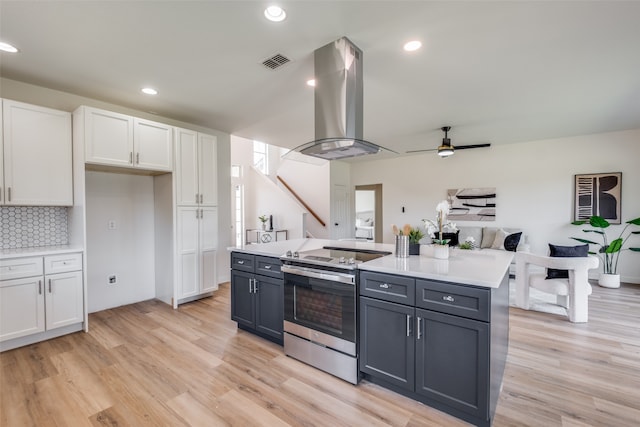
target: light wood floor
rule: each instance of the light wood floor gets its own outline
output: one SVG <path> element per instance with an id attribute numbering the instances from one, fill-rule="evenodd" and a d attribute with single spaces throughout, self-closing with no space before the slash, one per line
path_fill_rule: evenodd
<path id="1" fill-rule="evenodd" d="M 184 305 L 175 311 L 158 301 L 144 302 L 91 314 L 89 333 L 78 333 L 1 354 L 1 389 L 0 426 L 216 426 L 221 425 L 260 426 L 460 426 L 466 424 L 447 415 L 365 381 L 356 387 L 285 356 L 280 347 L 242 331 L 230 319 L 228 283 L 213 297 Z M 571 324 L 563 317 L 511 308 L 509 357 L 494 426 L 640 426 L 640 285 L 625 285 L 617 290 L 595 287 L 590 302 L 589 324 Z"/>

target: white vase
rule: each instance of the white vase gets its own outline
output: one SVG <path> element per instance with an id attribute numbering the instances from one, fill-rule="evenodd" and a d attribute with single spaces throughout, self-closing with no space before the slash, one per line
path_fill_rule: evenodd
<path id="1" fill-rule="evenodd" d="M 449 257 L 449 246 L 447 245 L 442 245 L 437 244 L 433 245 L 433 254 L 434 258 L 439 259 L 448 259 Z"/>
<path id="2" fill-rule="evenodd" d="M 601 273 L 599 277 L 599 282 L 598 282 L 601 287 L 612 288 L 619 288 L 620 286 L 620 275 L 618 274 L 609 274 Z"/>

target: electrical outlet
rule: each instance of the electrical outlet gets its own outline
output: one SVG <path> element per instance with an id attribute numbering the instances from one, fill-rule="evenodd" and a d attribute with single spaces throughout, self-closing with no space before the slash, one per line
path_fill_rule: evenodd
<path id="1" fill-rule="evenodd" d="M 113 285 L 117 283 L 117 280 L 116 275 L 110 275 L 108 278 L 108 284 Z"/>
<path id="2" fill-rule="evenodd" d="M 115 230 L 117 229 L 117 225 L 115 220 L 109 220 L 108 223 L 108 229 L 111 230 Z"/>

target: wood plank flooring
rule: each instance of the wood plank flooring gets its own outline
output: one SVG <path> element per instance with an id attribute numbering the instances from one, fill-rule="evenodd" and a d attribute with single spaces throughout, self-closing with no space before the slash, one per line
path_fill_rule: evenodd
<path id="1" fill-rule="evenodd" d="M 464 422 L 365 381 L 354 386 L 285 356 L 281 347 L 237 329 L 230 319 L 229 286 L 225 283 L 215 296 L 181 306 L 178 310 L 154 300 L 90 314 L 90 333 L 81 332 L 0 354 L 0 426 L 412 426 L 465 426 Z M 619 289 L 605 289 L 595 286 L 590 301 L 589 324 L 572 324 L 564 317 L 512 308 L 510 312 L 510 345 L 505 377 L 494 426 L 640 426 L 640 285 L 624 285 Z"/>

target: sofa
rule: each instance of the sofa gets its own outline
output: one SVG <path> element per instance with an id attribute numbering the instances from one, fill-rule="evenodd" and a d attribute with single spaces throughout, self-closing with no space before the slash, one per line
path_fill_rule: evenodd
<path id="1" fill-rule="evenodd" d="M 522 229 L 517 228 L 503 227 L 467 226 L 458 226 L 458 232 L 453 234 L 447 233 L 442 237 L 451 239 L 450 246 L 455 247 L 464 242 L 468 237 L 472 237 L 475 241 L 474 248 L 482 250 L 502 250 L 521 251 L 530 252 L 530 247 L 527 242 L 527 238 Z M 515 257 L 509 268 L 510 277 L 514 277 L 516 272 Z"/>

